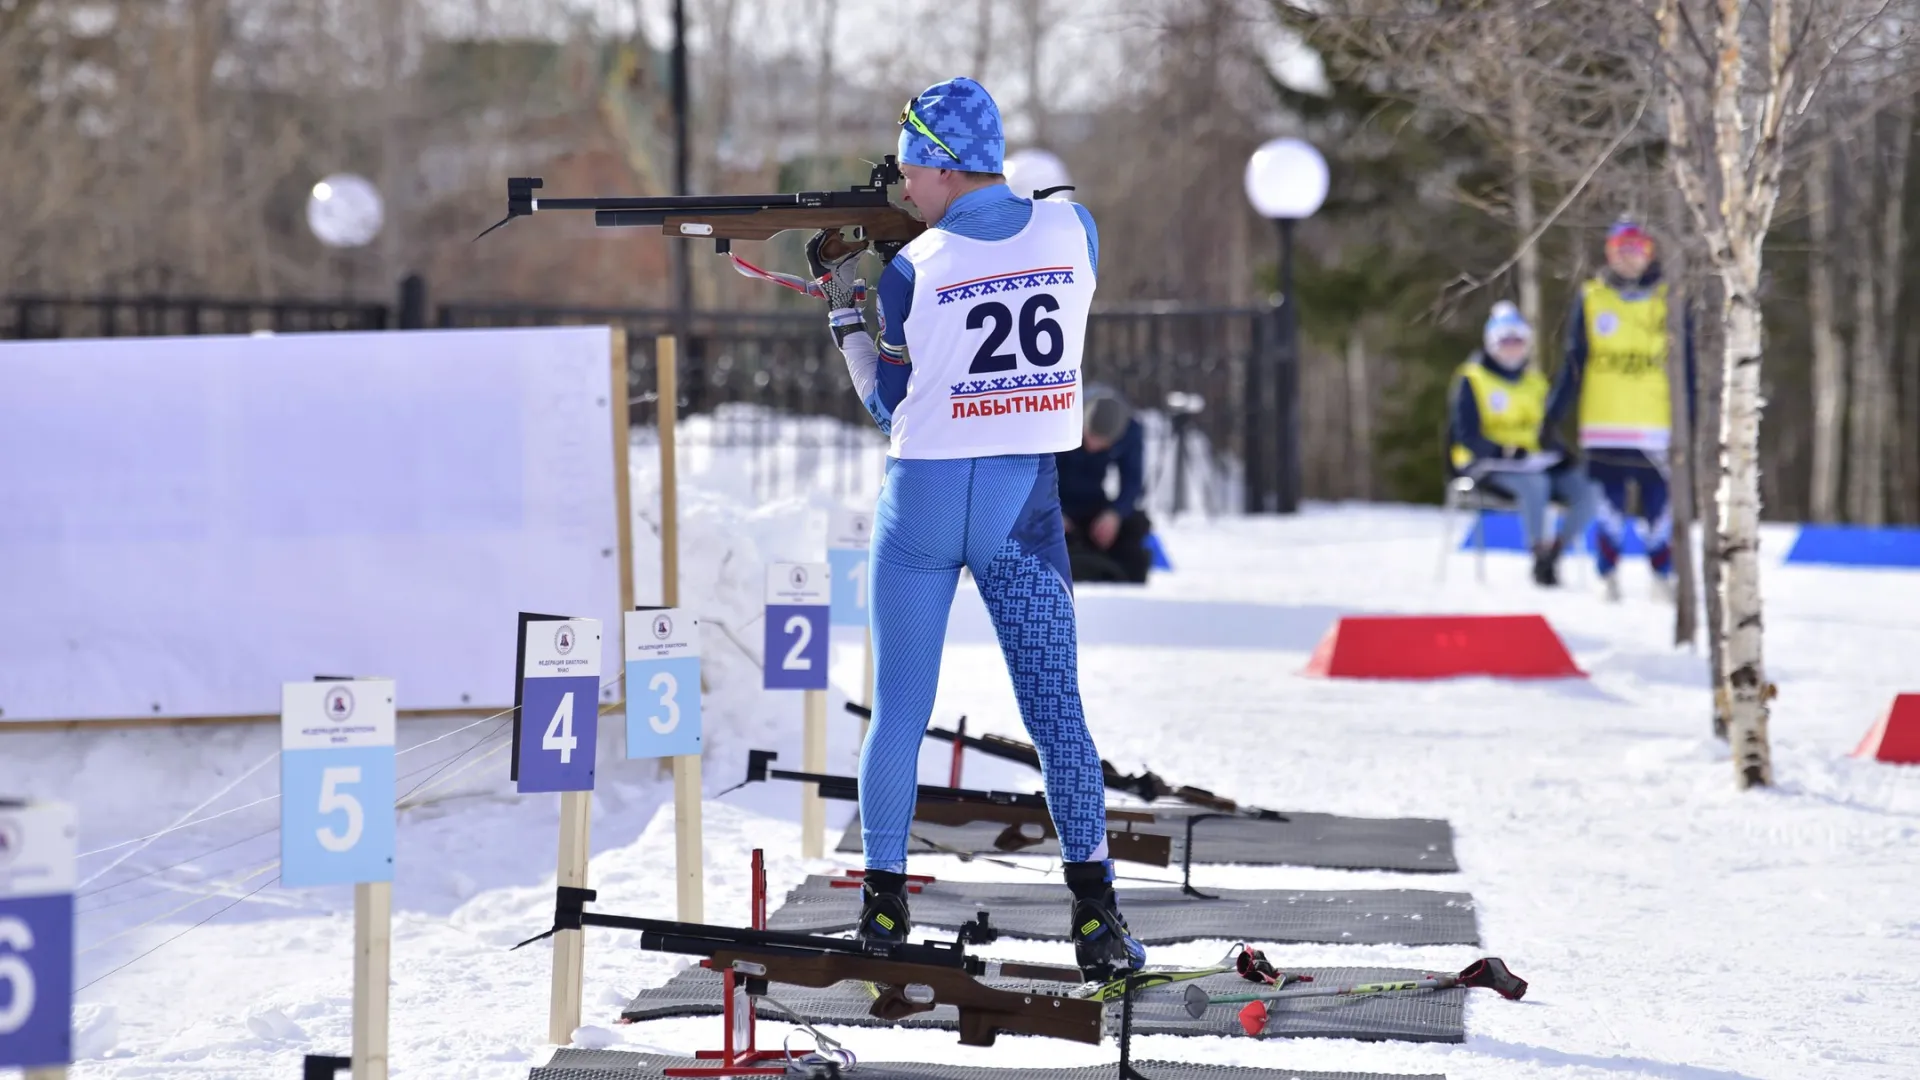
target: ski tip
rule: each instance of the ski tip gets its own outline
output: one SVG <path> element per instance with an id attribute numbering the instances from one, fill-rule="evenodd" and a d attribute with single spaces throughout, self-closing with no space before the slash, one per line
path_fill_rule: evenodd
<path id="1" fill-rule="evenodd" d="M 1238 1018 L 1242 1030 L 1249 1036 L 1258 1036 L 1264 1029 L 1270 1016 L 1267 1007 L 1263 1002 L 1257 1000 L 1249 1002 L 1239 1011 Z"/>
<path id="2" fill-rule="evenodd" d="M 1514 974 L 1499 957 L 1487 957 L 1479 960 L 1460 973 L 1460 981 L 1463 986 L 1491 988 L 1508 1000 L 1522 1000 L 1528 988 L 1527 981 Z"/>

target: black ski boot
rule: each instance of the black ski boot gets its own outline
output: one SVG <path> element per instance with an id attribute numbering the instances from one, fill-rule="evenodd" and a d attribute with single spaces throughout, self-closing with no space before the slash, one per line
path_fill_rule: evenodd
<path id="1" fill-rule="evenodd" d="M 1545 587 L 1557 587 L 1559 583 L 1557 575 L 1557 563 L 1562 551 L 1563 544 L 1557 538 L 1549 544 L 1536 547 L 1533 571 L 1533 579 L 1536 584 Z"/>
<path id="2" fill-rule="evenodd" d="M 1111 863 L 1101 862 L 1069 862 L 1064 864 L 1066 882 L 1074 896 L 1071 929 L 1078 965 L 1087 981 L 1108 981 L 1142 969 L 1145 961 L 1145 949 L 1132 935 L 1119 911 L 1111 879 Z"/>
<path id="3" fill-rule="evenodd" d="M 855 935 L 861 942 L 895 944 L 907 942 L 911 925 L 907 902 L 907 879 L 906 874 L 879 870 L 866 870 L 862 885 L 863 905 Z"/>

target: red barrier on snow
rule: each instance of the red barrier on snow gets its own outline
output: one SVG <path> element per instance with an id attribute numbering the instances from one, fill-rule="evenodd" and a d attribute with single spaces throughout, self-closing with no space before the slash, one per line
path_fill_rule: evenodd
<path id="1" fill-rule="evenodd" d="M 1347 678 L 1430 679 L 1470 676 L 1530 678 L 1585 677 L 1554 630 L 1541 615 L 1492 616 L 1343 616 L 1321 641 L 1306 668 L 1305 674 Z"/>
<path id="2" fill-rule="evenodd" d="M 1896 764 L 1920 764 L 1920 694 L 1904 693 L 1896 696 L 1892 704 L 1853 752 L 1853 756 Z"/>

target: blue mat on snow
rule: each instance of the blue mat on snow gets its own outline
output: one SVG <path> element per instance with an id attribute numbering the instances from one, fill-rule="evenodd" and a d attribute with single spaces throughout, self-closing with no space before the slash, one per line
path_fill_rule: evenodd
<path id="1" fill-rule="evenodd" d="M 1832 525 L 1802 525 L 1785 561 L 1789 563 L 1892 568 L 1920 568 L 1920 527 L 1867 527 Z"/>
<path id="2" fill-rule="evenodd" d="M 1510 511 L 1479 510 L 1479 519 L 1465 531 L 1459 550 L 1468 551 L 1476 549 L 1475 529 L 1485 530 L 1485 546 L 1487 550 L 1526 551 L 1519 515 Z M 1636 529 L 1629 527 L 1623 548 L 1623 555 L 1645 555 L 1645 547 Z M 1589 526 L 1584 541 L 1586 551 L 1593 551 L 1597 546 L 1598 526 Z M 1550 513 L 1549 522 L 1557 520 Z"/>

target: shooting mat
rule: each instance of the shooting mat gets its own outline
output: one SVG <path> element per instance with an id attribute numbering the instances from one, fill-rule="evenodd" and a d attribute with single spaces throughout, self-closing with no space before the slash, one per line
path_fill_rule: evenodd
<path id="1" fill-rule="evenodd" d="M 1464 1042 L 1463 1011 L 1465 988 L 1347 997 L 1303 998 L 1277 1003 L 1263 1038 L 1346 1038 L 1370 1041 Z M 1135 997 L 1133 1026 L 1135 1033 L 1246 1038 L 1236 1019 L 1242 1004 L 1218 1004 L 1197 1020 L 1187 1015 L 1182 995 L 1187 986 L 1196 984 L 1214 993 L 1245 992 L 1252 984 L 1231 973 L 1141 992 Z M 773 983 L 769 994 L 810 1022 L 861 1027 L 895 1026 L 957 1031 L 957 1012 L 944 1004 L 895 1024 L 868 1015 L 873 998 L 863 983 L 843 982 L 823 990 Z M 721 1014 L 721 975 L 704 968 L 690 967 L 676 974 L 664 986 L 641 990 L 622 1012 L 623 1019 L 634 1021 Z M 1419 973 L 1402 968 L 1292 968 L 1324 985 L 1415 979 Z M 987 984 L 1012 990 L 1058 993 L 1061 985 L 997 978 Z M 768 1020 L 789 1020 L 783 1012 L 762 1001 L 757 1014 Z M 1117 1033 L 1120 1017 L 1118 1003 L 1107 1006 L 1108 1033 Z"/>
<path id="2" fill-rule="evenodd" d="M 1391 944 L 1414 945 L 1479 945 L 1473 899 L 1469 894 L 1418 890 L 1335 891 L 1200 889 L 1210 900 L 1186 895 L 1176 887 L 1118 887 L 1120 907 L 1134 936 L 1149 946 L 1214 939 L 1261 943 Z M 1069 941 L 1072 894 L 1064 884 L 1039 883 L 1021 884 L 938 880 L 925 885 L 908 899 L 914 924 L 955 930 L 984 910 L 995 928 L 1011 938 Z M 769 918 L 769 930 L 832 934 L 855 929 L 862 895 L 849 879 L 811 874 Z"/>
<path id="3" fill-rule="evenodd" d="M 663 1068 L 708 1065 L 713 1062 L 613 1050 L 587 1050 L 562 1047 L 557 1050 L 548 1064 L 532 1068 L 529 1080 L 638 1080 L 663 1076 Z M 862 1080 L 1007 1080 L 1016 1076 L 1025 1080 L 1112 1080 L 1117 1070 L 1113 1064 L 1055 1069 L 967 1067 L 925 1063 L 859 1062 L 853 1073 Z M 1132 1063 L 1149 1080 L 1445 1080 L 1444 1074 L 1402 1075 L 1350 1072 L 1303 1071 L 1151 1061 L 1144 1060 Z"/>
<path id="4" fill-rule="evenodd" d="M 1450 823 L 1441 819 L 1399 818 L 1358 818 L 1316 813 L 1286 812 L 1284 822 L 1244 816 L 1207 816 L 1194 823 L 1192 862 L 1201 864 L 1286 865 L 1346 869 L 1376 869 L 1410 872 L 1458 872 Z M 930 853 L 940 850 L 982 855 L 1002 854 L 993 844 L 1007 827 L 1001 823 L 977 822 L 957 827 L 913 822 L 909 852 Z M 1132 825 L 1135 831 L 1184 838 L 1187 819 L 1205 811 L 1154 809 L 1155 823 Z M 855 816 L 838 845 L 839 852 L 861 852 L 860 820 Z M 1048 839 L 1018 850 L 1023 853 L 1059 858 L 1058 840 Z"/>

